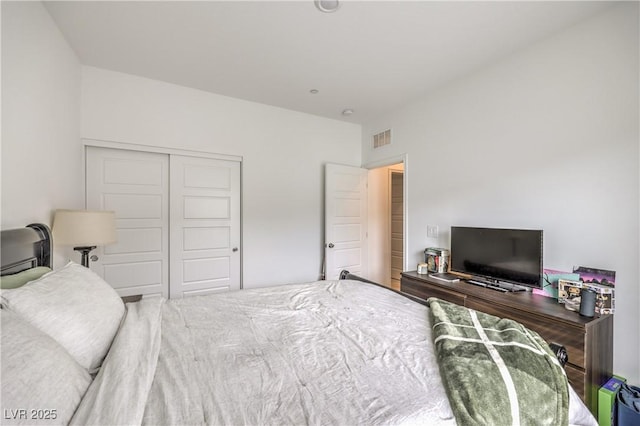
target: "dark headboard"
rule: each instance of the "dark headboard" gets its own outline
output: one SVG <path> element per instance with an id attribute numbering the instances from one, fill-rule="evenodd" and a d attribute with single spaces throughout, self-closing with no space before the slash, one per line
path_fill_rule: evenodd
<path id="1" fill-rule="evenodd" d="M 0 231 L 0 237 L 1 247 L 0 254 L 1 266 L 0 275 L 6 275 L 15 273 L 38 266 L 44 266 L 51 267 L 52 259 L 52 241 L 51 232 L 48 226 L 44 224 L 35 223 L 23 228 L 4 230 Z"/>

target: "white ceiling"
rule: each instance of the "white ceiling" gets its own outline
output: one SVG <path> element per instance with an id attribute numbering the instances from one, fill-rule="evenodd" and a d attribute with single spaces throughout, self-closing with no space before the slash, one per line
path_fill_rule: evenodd
<path id="1" fill-rule="evenodd" d="M 221 1 L 129 2 L 95 1 L 45 2 L 46 7 L 83 64 L 151 78 L 229 96 L 346 121 L 362 123 L 410 102 L 439 86 L 501 58 L 611 6 L 611 2 L 577 2 L 389 1 L 344 1 L 337 13 L 319 13 L 312 0 L 300 1 Z M 347 107 L 356 111 L 348 118 L 340 114 Z M 320 93 L 310 94 L 310 89 L 317 89 Z"/>

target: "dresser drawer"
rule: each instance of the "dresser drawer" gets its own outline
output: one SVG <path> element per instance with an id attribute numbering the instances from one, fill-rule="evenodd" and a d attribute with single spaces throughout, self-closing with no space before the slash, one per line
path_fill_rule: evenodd
<path id="1" fill-rule="evenodd" d="M 425 285 L 403 277 L 401 281 L 401 291 L 425 300 L 431 297 L 436 297 L 443 300 L 463 306 L 465 301 L 465 296 L 459 293 L 434 286 L 425 286 Z"/>
<path id="2" fill-rule="evenodd" d="M 493 315 L 514 320 L 521 323 L 526 327 L 538 333 L 545 341 L 559 344 L 565 347 L 567 351 L 570 363 L 580 368 L 585 369 L 585 328 L 574 327 L 547 317 L 528 312 L 513 309 L 509 307 L 481 300 L 467 298 L 465 304 L 466 307 Z"/>
<path id="3" fill-rule="evenodd" d="M 572 387 L 576 392 L 580 398 L 586 401 L 585 389 L 586 375 L 585 371 L 579 368 L 573 366 L 569 364 L 565 365 L 565 370 L 569 382 Z"/>

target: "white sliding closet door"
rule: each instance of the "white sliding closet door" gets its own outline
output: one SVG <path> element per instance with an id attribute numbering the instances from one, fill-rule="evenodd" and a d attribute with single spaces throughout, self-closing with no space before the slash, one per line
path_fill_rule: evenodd
<path id="1" fill-rule="evenodd" d="M 97 248 L 94 252 L 100 259 L 91 263 L 91 268 L 116 289 L 121 296 L 160 294 L 168 298 L 180 298 L 185 296 L 240 289 L 240 161 L 183 155 L 101 147 L 86 146 L 86 209 L 113 210 L 116 214 L 118 241 L 112 245 Z"/>
<path id="2" fill-rule="evenodd" d="M 170 298 L 177 298 L 185 296 L 240 289 L 240 162 L 185 156 L 171 155 L 170 160 L 171 177 L 170 240 Z"/>
<path id="3" fill-rule="evenodd" d="M 91 268 L 117 290 L 120 296 L 161 294 L 168 298 L 169 279 L 169 156 L 162 154 L 95 147 L 89 146 L 86 151 L 86 208 L 93 210 L 112 210 L 116 212 L 118 243 L 104 247 L 99 247 L 91 253 L 98 256 L 98 260 L 91 262 Z"/>

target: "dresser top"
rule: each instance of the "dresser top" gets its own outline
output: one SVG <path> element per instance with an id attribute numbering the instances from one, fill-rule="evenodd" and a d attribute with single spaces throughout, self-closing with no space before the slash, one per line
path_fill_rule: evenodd
<path id="1" fill-rule="evenodd" d="M 431 286 L 454 292 L 477 299 L 534 314 L 548 316 L 561 321 L 578 326 L 589 326 L 596 323 L 607 315 L 601 316 L 597 314 L 592 318 L 581 316 L 579 313 L 567 310 L 563 304 L 558 303 L 556 299 L 532 293 L 531 291 L 513 292 L 505 293 L 468 283 L 462 279 L 457 282 L 449 282 L 428 277 L 428 275 L 423 274 L 419 274 L 415 271 L 401 273 L 403 277 L 427 283 Z"/>

